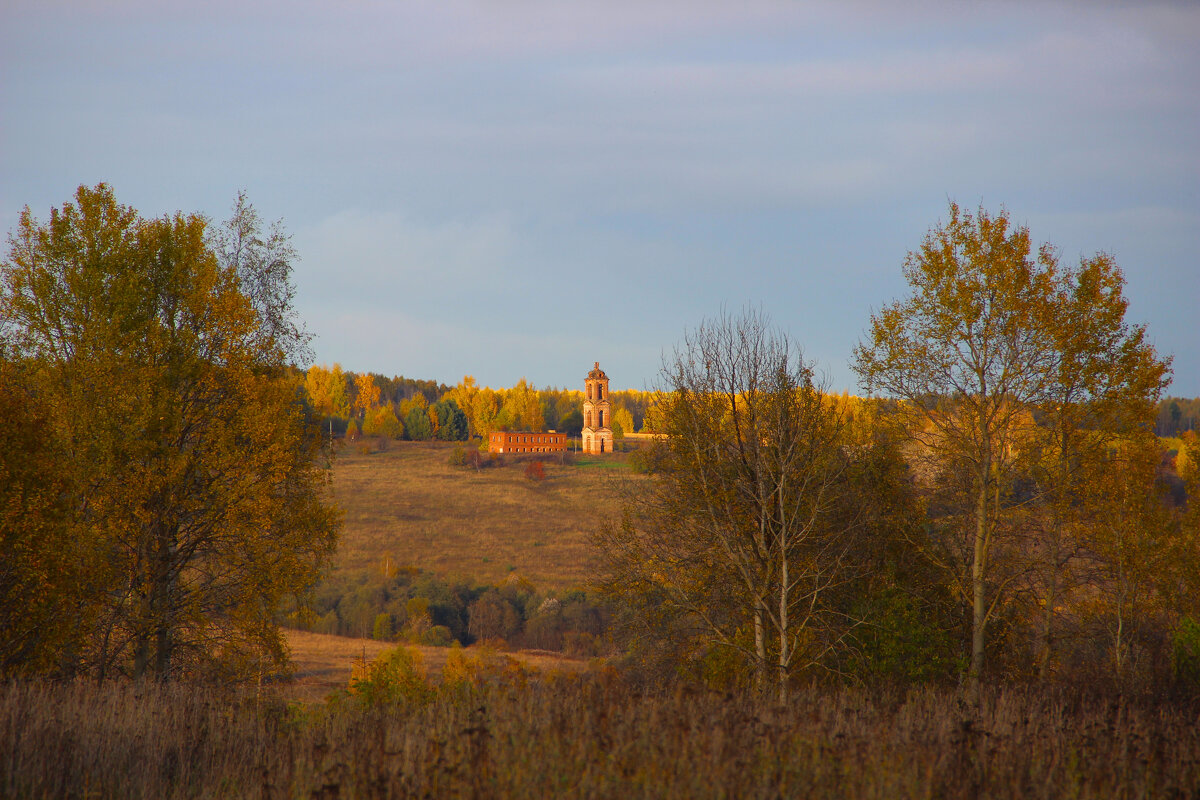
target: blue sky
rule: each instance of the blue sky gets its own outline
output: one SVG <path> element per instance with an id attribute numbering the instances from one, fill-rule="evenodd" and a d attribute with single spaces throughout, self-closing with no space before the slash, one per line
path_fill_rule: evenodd
<path id="1" fill-rule="evenodd" d="M 619 388 L 651 386 L 663 356 L 689 327 L 727 308 L 758 307 L 795 338 L 836 390 L 856 388 L 847 361 L 873 310 L 905 293 L 900 264 L 954 199 L 966 207 L 1003 208 L 1069 261 L 1104 249 L 1126 270 L 1131 321 L 1146 323 L 1159 351 L 1175 355 L 1173 394 L 1200 396 L 1197 308 L 1200 291 L 1200 3 L 683 2 L 396 1 L 190 3 L 9 0 L 0 6 L 0 229 L 11 230 L 25 204 L 42 218 L 83 183 L 109 182 L 120 200 L 150 215 L 185 209 L 223 219 L 241 188 L 267 219 L 283 218 L 299 251 L 297 308 L 314 334 L 318 362 L 453 383 L 470 373 L 486 384 L 578 386 L 597 359 Z"/>

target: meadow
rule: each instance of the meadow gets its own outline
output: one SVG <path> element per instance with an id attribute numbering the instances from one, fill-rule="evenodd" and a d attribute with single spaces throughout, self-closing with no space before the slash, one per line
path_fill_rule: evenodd
<path id="1" fill-rule="evenodd" d="M 411 567 L 449 578 L 498 585 L 513 577 L 525 579 L 542 591 L 586 586 L 595 566 L 588 539 L 601 519 L 618 515 L 623 490 L 639 478 L 624 468 L 627 455 L 546 457 L 544 461 L 545 480 L 533 481 L 525 476 L 526 459 L 507 458 L 478 469 L 449 464 L 455 444 L 439 442 L 393 442 L 383 452 L 367 443 L 340 448 L 333 463 L 332 498 L 345 515 L 341 538 L 333 566 L 333 576 Z"/>

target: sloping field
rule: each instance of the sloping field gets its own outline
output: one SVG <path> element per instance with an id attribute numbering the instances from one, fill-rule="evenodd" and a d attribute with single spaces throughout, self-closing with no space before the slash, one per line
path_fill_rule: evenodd
<path id="1" fill-rule="evenodd" d="M 409 566 L 451 577 L 498 584 L 515 575 L 529 580 L 540 591 L 586 585 L 591 575 L 592 557 L 587 539 L 602 519 L 619 517 L 623 493 L 644 479 L 629 473 L 622 454 L 576 458 L 575 464 L 562 464 L 551 454 L 544 462 L 546 479 L 537 483 L 525 477 L 525 461 L 476 469 L 449 465 L 453 444 L 427 442 L 397 442 L 385 451 L 364 454 L 352 445 L 339 451 L 333 466 L 333 497 L 346 516 L 335 569 L 342 574 Z"/>

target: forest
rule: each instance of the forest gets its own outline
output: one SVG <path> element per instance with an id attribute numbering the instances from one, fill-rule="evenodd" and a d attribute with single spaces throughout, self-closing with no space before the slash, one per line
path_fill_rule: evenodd
<path id="1" fill-rule="evenodd" d="M 396 440 L 484 441 L 493 430 L 557 430 L 577 437 L 583 425 L 583 391 L 550 387 L 534 388 L 522 377 L 510 388 L 479 387 L 473 377 L 468 375 L 452 387 L 432 381 L 343 370 L 340 364 L 311 366 L 304 375 L 304 388 L 308 405 L 322 416 L 329 431 L 338 435 L 380 437 Z M 626 433 L 651 432 L 646 422 L 655 398 L 652 391 L 614 390 L 611 394 L 613 434 L 619 438 Z"/>
<path id="2" fill-rule="evenodd" d="M 191 213 L 144 219 L 103 185 L 83 187 L 44 222 L 25 210 L 0 271 L 0 795 L 17 796 L 441 796 L 445 795 L 850 796 L 1189 796 L 1200 787 L 1194 720 L 1200 705 L 1200 401 L 1170 397 L 1171 359 L 1155 351 L 1145 326 L 1129 323 L 1122 270 L 1104 253 L 1066 264 L 1007 216 L 953 205 L 902 263 L 909 293 L 873 313 L 853 354 L 862 396 L 830 393 L 796 341 L 753 308 L 702 319 L 666 354 L 656 390 L 612 392 L 614 431 L 654 433 L 619 458 L 622 494 L 587 534 L 595 566 L 588 584 L 548 594 L 515 580 L 492 585 L 389 564 L 376 576 L 331 571 L 343 525 L 334 490 L 339 448 L 442 440 L 455 470 L 512 469 L 479 453 L 490 430 L 579 430 L 581 397 L 577 389 L 480 387 L 470 375 L 455 385 L 312 365 L 311 338 L 294 311 L 290 238 L 239 196 L 226 222 Z M 284 624 L 398 642 L 320 705 L 288 702 Z M 495 647 L 554 650 L 581 661 L 582 670 L 529 674 Z M 404 643 L 452 648 L 442 675 L 429 674 Z M 523 462 L 531 487 L 546 476 Z"/>

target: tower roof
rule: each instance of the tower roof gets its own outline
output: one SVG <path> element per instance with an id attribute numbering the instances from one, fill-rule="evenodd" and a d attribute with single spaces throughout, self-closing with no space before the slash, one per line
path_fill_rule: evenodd
<path id="1" fill-rule="evenodd" d="M 600 369 L 598 361 L 594 363 L 594 368 L 588 373 L 587 378 L 590 379 L 608 379 L 608 377 L 604 371 Z"/>

